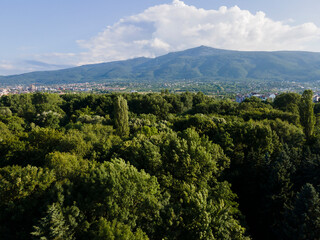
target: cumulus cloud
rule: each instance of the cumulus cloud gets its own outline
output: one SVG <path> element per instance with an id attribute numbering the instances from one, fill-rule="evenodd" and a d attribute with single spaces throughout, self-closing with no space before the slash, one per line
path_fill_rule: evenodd
<path id="1" fill-rule="evenodd" d="M 130 58 L 143 56 L 148 57 L 155 57 L 173 51 L 177 51 L 202 45 L 218 48 L 238 50 L 263 50 L 267 51 L 274 50 L 302 50 L 319 51 L 320 48 L 315 48 L 314 43 L 320 39 L 320 29 L 314 23 L 307 23 L 300 25 L 293 26 L 283 22 L 273 20 L 269 18 L 262 12 L 252 13 L 246 10 L 243 10 L 236 6 L 229 8 L 223 6 L 216 10 L 208 10 L 187 5 L 183 1 L 175 0 L 170 4 L 164 4 L 151 7 L 139 14 L 124 18 L 120 20 L 112 26 L 108 26 L 104 31 L 91 39 L 78 41 L 78 44 L 88 51 L 81 53 L 81 60 L 78 64 L 126 59 Z"/>

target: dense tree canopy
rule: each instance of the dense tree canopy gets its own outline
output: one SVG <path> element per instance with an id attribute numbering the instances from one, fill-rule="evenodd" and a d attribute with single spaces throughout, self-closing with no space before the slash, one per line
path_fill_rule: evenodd
<path id="1" fill-rule="evenodd" d="M 168 92 L 141 94 L 69 94 L 61 95 L 41 93 L 1 96 L 0 103 L 0 239 L 173 239 L 263 239 L 319 239 L 320 225 L 319 175 L 320 165 L 320 128 L 314 115 L 319 113 L 319 106 L 312 103 L 312 90 L 307 90 L 301 95 L 294 93 L 279 94 L 273 103 L 251 98 L 239 104 L 229 100 L 218 100 L 200 93 L 189 93 L 173 94 Z"/>

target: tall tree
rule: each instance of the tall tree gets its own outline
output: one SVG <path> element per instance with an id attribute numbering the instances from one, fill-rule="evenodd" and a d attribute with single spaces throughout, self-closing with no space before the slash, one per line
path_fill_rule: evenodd
<path id="1" fill-rule="evenodd" d="M 114 105 L 115 123 L 115 127 L 118 135 L 124 137 L 128 136 L 129 135 L 129 131 L 128 116 L 128 107 L 126 99 L 124 99 L 121 95 L 116 98 Z"/>
<path id="2" fill-rule="evenodd" d="M 304 133 L 305 133 L 307 139 L 311 139 L 310 138 L 313 134 L 315 122 L 314 109 L 313 111 L 314 104 L 312 100 L 313 94 L 312 90 L 305 90 L 302 95 L 299 108 L 300 114 L 300 122 L 304 129 Z"/>
<path id="3" fill-rule="evenodd" d="M 267 230 L 264 234 L 265 238 L 262 236 L 258 239 L 276 239 L 281 233 L 284 213 L 288 207 L 287 206 L 289 205 L 294 193 L 292 189 L 293 185 L 291 179 L 291 177 L 295 171 L 295 168 L 290 157 L 288 153 L 291 150 L 285 146 L 283 150 L 275 160 L 271 162 L 267 184 L 261 184 L 264 190 L 263 203 L 263 207 L 261 207 L 261 211 L 262 215 L 259 217 L 264 219 L 263 224 L 264 226 L 267 222 L 268 228 L 262 227 Z"/>

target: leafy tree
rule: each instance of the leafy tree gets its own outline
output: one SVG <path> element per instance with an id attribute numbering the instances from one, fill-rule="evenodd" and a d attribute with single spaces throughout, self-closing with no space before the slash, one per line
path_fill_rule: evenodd
<path id="1" fill-rule="evenodd" d="M 149 174 L 156 175 L 161 169 L 162 163 L 161 159 L 160 148 L 154 143 L 144 135 L 138 135 L 138 136 L 129 141 L 124 142 L 121 146 L 119 150 L 117 151 L 117 155 L 124 159 L 128 161 L 138 169 L 140 170 L 143 169 Z"/>
<path id="2" fill-rule="evenodd" d="M 184 106 L 183 111 L 186 111 L 192 108 L 193 102 L 193 95 L 189 92 L 188 91 L 183 93 L 182 93 L 180 97 L 181 98 L 181 102 L 182 102 Z"/>
<path id="3" fill-rule="evenodd" d="M 180 136 L 174 133 L 165 135 L 164 138 L 160 144 L 162 159 L 164 171 L 168 174 L 170 173 L 174 179 L 189 183 L 193 183 L 198 186 L 206 186 L 209 179 L 213 176 L 218 176 L 224 168 L 228 166 L 229 160 L 224 154 L 222 149 L 217 145 L 212 143 L 206 136 L 200 137 L 196 131 L 192 129 L 187 129 L 180 134 Z"/>
<path id="4" fill-rule="evenodd" d="M 210 135 L 208 134 L 218 127 L 216 125 L 211 118 L 203 114 L 196 114 L 191 116 L 186 116 L 185 118 L 177 119 L 174 124 L 174 128 L 177 130 L 184 130 L 188 128 L 194 127 L 197 131 L 198 133 L 203 134 Z"/>
<path id="5" fill-rule="evenodd" d="M 275 131 L 281 141 L 291 146 L 298 147 L 302 146 L 304 142 L 304 135 L 303 130 L 299 127 L 293 124 L 287 122 L 280 119 L 275 119 L 277 120 L 265 120 L 263 121 L 265 124 L 270 126 L 273 131 Z"/>
<path id="6" fill-rule="evenodd" d="M 81 138 L 85 141 L 85 143 L 81 141 L 80 143 L 84 144 L 79 150 L 77 154 L 79 155 L 81 149 L 85 151 L 81 155 L 91 160 L 96 160 L 100 162 L 107 160 L 110 160 L 111 156 L 111 148 L 115 145 L 119 145 L 122 141 L 120 137 L 116 135 L 113 135 L 114 131 L 113 126 L 108 125 L 96 124 L 83 124 L 79 122 L 75 124 L 69 124 L 65 127 L 69 128 L 68 133 L 69 131 L 74 132 L 74 129 L 77 134 L 81 134 Z M 77 140 L 76 138 L 73 140 Z"/>
<path id="7" fill-rule="evenodd" d="M 165 134 L 156 144 L 160 147 L 162 166 L 156 174 L 163 189 L 167 189 L 170 196 L 169 204 L 165 207 L 164 214 L 164 220 L 165 224 L 162 231 L 167 233 L 165 236 L 171 239 L 245 239 L 244 233 L 244 229 L 237 220 L 238 213 L 234 204 L 234 197 L 228 185 L 224 185 L 217 180 L 222 172 L 229 164 L 229 160 L 223 153 L 222 149 L 217 145 L 208 140 L 205 136 L 201 137 L 194 129 L 187 129 L 178 135 L 174 133 Z M 218 191 L 222 185 L 225 186 L 224 191 Z M 215 207 L 221 203 L 221 208 Z"/>
<path id="8" fill-rule="evenodd" d="M 47 200 L 45 196 L 46 193 L 50 188 L 56 179 L 54 173 L 46 169 L 38 168 L 29 165 L 25 167 L 17 166 L 8 166 L 0 169 L 0 234 L 1 238 L 8 239 L 29 239 L 33 224 L 38 217 L 40 217 L 42 207 Z"/>
<path id="9" fill-rule="evenodd" d="M 17 166 L 8 166 L 0 169 L 0 194 L 1 204 L 6 204 L 13 203 L 17 200 L 21 199 L 33 194 L 38 194 L 42 192 L 48 188 L 55 180 L 55 176 L 53 172 L 46 169 L 35 167 L 29 165 L 25 167 Z"/>
<path id="10" fill-rule="evenodd" d="M 64 134 L 60 140 L 60 142 L 56 149 L 59 151 L 64 152 L 69 152 L 78 156 L 84 157 L 85 156 L 89 154 L 93 147 L 91 142 L 84 139 L 85 137 L 84 133 L 76 129 L 70 129 Z"/>
<path id="11" fill-rule="evenodd" d="M 2 122 L 0 122 L 0 166 L 4 166 L 14 164 L 18 162 L 20 162 L 22 153 L 24 151 L 25 147 L 25 142 L 21 141 L 18 134 L 17 136 L 12 130 L 11 132 L 9 128 L 14 127 L 13 124 L 6 124 Z M 19 126 L 17 122 L 17 127 Z"/>
<path id="12" fill-rule="evenodd" d="M 46 164 L 49 168 L 54 170 L 57 178 L 61 179 L 66 177 L 71 178 L 76 175 L 82 172 L 87 170 L 88 166 L 87 162 L 79 157 L 73 154 L 62 152 L 51 152 L 53 153 L 49 153 L 46 157 Z"/>
<path id="13" fill-rule="evenodd" d="M 32 102 L 32 94 L 17 94 L 13 95 L 4 96 L 1 98 L 1 102 L 4 106 L 9 107 L 13 114 L 17 114 L 19 117 L 23 117 L 25 120 L 30 121 L 34 116 L 35 112 L 35 108 Z"/>
<path id="14" fill-rule="evenodd" d="M 77 202 L 80 210 L 86 213 L 91 222 L 102 217 L 109 221 L 117 220 L 129 226 L 133 229 L 139 227 L 151 237 L 153 235 L 160 220 L 160 211 L 162 208 L 160 188 L 156 178 L 151 176 L 143 171 L 138 171 L 136 168 L 120 159 L 114 159 L 110 162 L 105 162 L 101 164 L 92 164 L 87 173 L 84 173 L 74 184 L 71 190 L 72 195 L 70 197 Z M 65 200 L 68 200 L 68 195 Z"/>
<path id="15" fill-rule="evenodd" d="M 90 152 L 92 148 L 92 144 L 84 140 L 84 136 L 79 130 L 73 129 L 69 130 L 65 133 L 56 129 L 36 127 L 29 133 L 28 138 L 29 145 L 25 155 L 28 156 L 28 163 L 32 163 L 33 165 L 37 165 L 42 166 L 45 162 L 44 160 L 46 155 L 52 152 L 58 151 L 63 152 L 68 152 L 83 157 Z"/>
<path id="16" fill-rule="evenodd" d="M 25 129 L 26 125 L 24 119 L 16 116 L 2 117 L 0 115 L 0 120 L 7 125 L 8 129 L 17 136 L 24 136 L 25 134 L 23 133 Z"/>
<path id="17" fill-rule="evenodd" d="M 58 94 L 54 94 L 42 93 L 39 92 L 32 95 L 32 104 L 33 104 L 35 108 L 37 113 L 48 112 L 51 110 L 51 111 L 59 113 L 64 113 L 60 107 L 63 101 Z"/>
<path id="18" fill-rule="evenodd" d="M 12 110 L 11 112 L 10 108 L 6 107 L 0 107 L 0 117 L 1 115 L 4 116 L 8 116 L 6 117 L 11 116 L 12 116 Z"/>
<path id="19" fill-rule="evenodd" d="M 299 114 L 299 106 L 301 99 L 301 95 L 297 93 L 282 93 L 278 95 L 277 95 L 273 103 L 273 105 L 274 107 L 283 111 L 290 112 L 295 114 Z"/>
<path id="20" fill-rule="evenodd" d="M 58 128 L 59 126 L 60 119 L 62 118 L 62 115 L 56 112 L 49 110 L 50 111 L 46 112 L 45 111 L 40 114 L 37 114 L 36 119 L 35 119 L 37 124 L 39 124 L 39 126 L 44 127 Z"/>
<path id="21" fill-rule="evenodd" d="M 90 239 L 97 240 L 147 240 L 149 239 L 145 233 L 139 228 L 134 232 L 131 230 L 130 226 L 127 225 L 122 223 L 115 220 L 111 221 L 107 221 L 106 219 L 102 218 L 93 225 L 97 225 L 91 228 L 97 228 L 91 230 L 91 234 Z"/>
<path id="22" fill-rule="evenodd" d="M 193 97 L 193 105 L 201 104 L 201 103 L 205 102 L 206 98 L 206 96 L 201 92 L 197 92 Z"/>
<path id="23" fill-rule="evenodd" d="M 233 115 L 238 114 L 237 106 L 238 108 L 239 104 L 236 103 L 231 101 L 232 100 L 211 100 L 212 101 L 202 102 L 194 106 L 193 107 L 193 108 L 188 112 L 193 114 L 197 113 L 201 113 L 208 114 L 212 113 L 224 115 Z"/>

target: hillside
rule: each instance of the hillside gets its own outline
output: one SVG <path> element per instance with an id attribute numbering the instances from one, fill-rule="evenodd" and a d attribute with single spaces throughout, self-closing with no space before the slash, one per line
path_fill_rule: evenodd
<path id="1" fill-rule="evenodd" d="M 170 53 L 156 58 L 137 58 L 129 60 L 87 65 L 55 71 L 34 72 L 25 74 L 0 77 L 0 82 L 4 84 L 12 84 L 16 83 L 23 84 L 37 83 L 42 84 L 75 83 L 95 81 L 96 82 L 103 82 L 123 80 L 128 81 L 155 81 L 193 80 L 198 79 L 203 81 L 220 80 L 241 80 L 252 79 L 261 80 L 290 81 L 303 82 L 320 80 L 320 53 L 289 51 L 267 52 L 251 52 L 223 50 L 202 46 L 184 51 Z"/>

